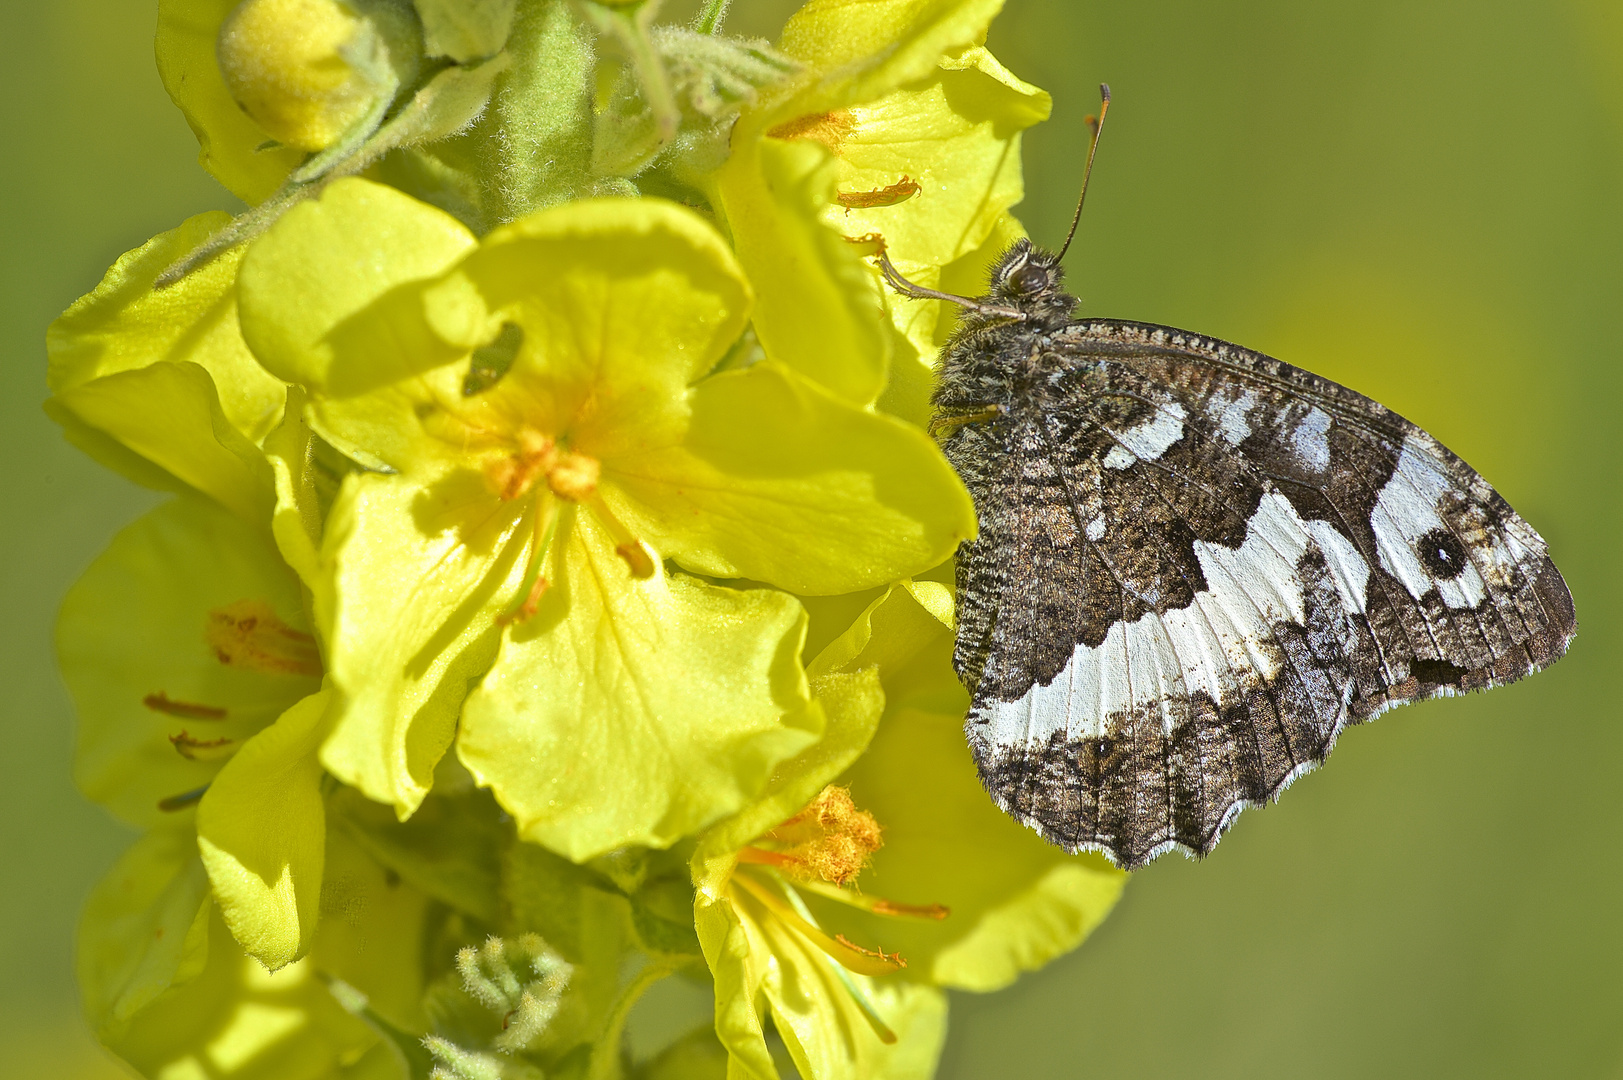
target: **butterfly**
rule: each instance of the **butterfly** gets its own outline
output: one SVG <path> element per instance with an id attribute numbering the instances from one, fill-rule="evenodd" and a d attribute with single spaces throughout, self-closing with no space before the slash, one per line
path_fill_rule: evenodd
<path id="1" fill-rule="evenodd" d="M 1246 348 L 1168 326 L 1075 315 L 1079 301 L 1064 290 L 1061 256 L 1019 239 L 994 264 L 984 296 L 964 298 L 907 283 L 881 253 L 885 279 L 905 295 L 951 300 L 962 308 L 959 326 L 941 352 L 932 429 L 975 500 L 980 533 L 958 549 L 955 669 L 972 696 L 964 728 L 984 787 L 1003 810 L 1067 851 L 1096 850 L 1131 870 L 1174 848 L 1208 855 L 1242 808 L 1266 802 L 1326 758 L 1343 729 L 1404 703 L 1504 684 L 1547 666 L 1563 654 L 1577 629 L 1572 596 L 1540 537 L 1477 472 L 1420 428 L 1358 392 Z"/>

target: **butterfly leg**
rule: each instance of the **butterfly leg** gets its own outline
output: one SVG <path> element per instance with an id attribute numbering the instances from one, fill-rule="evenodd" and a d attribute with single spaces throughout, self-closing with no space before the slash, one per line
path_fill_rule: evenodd
<path id="1" fill-rule="evenodd" d="M 993 404 L 981 408 L 945 415 L 938 413 L 931 419 L 928 429 L 930 434 L 939 440 L 944 440 L 964 425 L 984 423 L 999 418 L 1007 412 L 1007 407 L 1002 404 Z"/>

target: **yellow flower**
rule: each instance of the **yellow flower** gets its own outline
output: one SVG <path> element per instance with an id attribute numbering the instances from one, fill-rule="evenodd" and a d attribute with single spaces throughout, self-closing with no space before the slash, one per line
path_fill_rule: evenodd
<path id="1" fill-rule="evenodd" d="M 694 858 L 696 928 L 716 982 L 716 1029 L 737 1067 L 764 1080 L 775 1077 L 762 1031 L 768 1011 L 805 1077 L 930 1076 L 944 1029 L 944 987 L 981 991 L 999 988 L 1080 944 L 1112 907 L 1126 878 L 1098 856 L 1067 856 L 1006 818 L 981 791 L 960 729 L 965 695 L 951 675 L 951 597 L 934 582 L 903 582 L 887 590 L 807 668 L 830 717 L 824 740 L 781 767 L 761 799 L 703 836 Z M 849 784 L 848 794 L 831 794 L 829 783 Z M 863 892 L 848 887 L 861 866 Z"/>
<path id="2" fill-rule="evenodd" d="M 980 44 L 999 0 L 943 0 L 929 4 L 856 3 L 813 0 L 790 18 L 780 48 L 807 68 L 803 79 L 743 115 L 733 135 L 733 154 L 714 177 L 711 199 L 725 219 L 741 261 L 760 295 L 754 323 L 767 353 L 856 402 L 870 404 L 884 391 L 886 409 L 922 423 L 934 357 L 935 305 L 896 304 L 861 260 L 882 241 L 897 264 L 932 281 L 939 267 L 972 254 L 992 236 L 1009 206 L 1021 199 L 1019 132 L 1048 115 L 1049 96 L 1009 74 Z M 865 246 L 847 242 L 873 236 Z"/>
<path id="3" fill-rule="evenodd" d="M 431 771 L 460 725 L 459 756 L 517 818 L 524 835 L 579 860 L 631 842 L 663 847 L 743 805 L 778 763 L 816 739 L 823 725 L 798 663 L 804 616 L 795 600 L 777 589 L 720 587 L 705 578 L 746 578 L 809 594 L 860 590 L 942 560 L 971 529 L 972 512 L 956 478 L 921 432 L 845 404 L 772 361 L 731 369 L 724 361 L 748 318 L 751 291 L 719 237 L 693 213 L 657 200 L 586 201 L 544 211 L 475 241 L 455 220 L 389 189 L 354 179 L 295 209 L 254 246 L 241 270 L 243 332 L 266 367 L 310 390 L 310 427 L 374 471 L 350 475 L 326 519 L 315 605 L 340 709 L 321 758 L 332 773 L 408 815 L 427 792 Z"/>

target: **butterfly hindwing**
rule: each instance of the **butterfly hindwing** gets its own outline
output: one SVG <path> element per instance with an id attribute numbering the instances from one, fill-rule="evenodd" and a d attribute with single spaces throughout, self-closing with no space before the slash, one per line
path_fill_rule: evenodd
<path id="1" fill-rule="evenodd" d="M 1415 426 L 1358 393 L 1249 350 L 1170 328 L 1112 320 L 1084 320 L 1000 346 L 1003 364 L 975 386 L 962 372 L 981 370 L 969 354 L 937 400 L 950 406 L 952 392 L 999 402 L 1000 415 L 953 430 L 943 447 L 975 497 L 982 532 L 960 550 L 957 667 L 974 697 L 966 727 L 985 785 L 1000 805 L 1062 847 L 1104 850 L 1123 866 L 1136 867 L 1175 845 L 1207 853 L 1241 807 L 1268 799 L 1327 755 L 1341 729 L 1403 702 L 1506 683 L 1561 656 L 1575 628 L 1570 596 L 1538 536 L 1474 471 Z"/>

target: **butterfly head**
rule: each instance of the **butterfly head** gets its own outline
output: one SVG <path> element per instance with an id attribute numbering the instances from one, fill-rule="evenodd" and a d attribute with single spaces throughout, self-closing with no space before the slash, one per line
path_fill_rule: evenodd
<path id="1" fill-rule="evenodd" d="M 1033 245 L 1028 239 L 1022 238 L 1013 243 L 995 265 L 990 276 L 990 291 L 983 301 L 1019 310 L 1030 320 L 1040 322 L 1069 320 L 1079 301 L 1063 289 L 1064 272 L 1057 255 Z"/>

